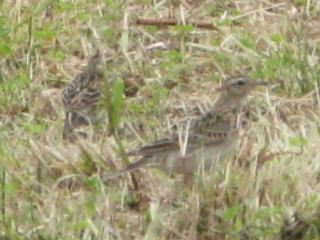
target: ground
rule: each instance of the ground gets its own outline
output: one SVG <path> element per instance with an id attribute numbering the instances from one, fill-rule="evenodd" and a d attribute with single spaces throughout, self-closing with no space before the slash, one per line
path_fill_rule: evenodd
<path id="1" fill-rule="evenodd" d="M 0 239 L 286 239 L 320 239 L 320 217 L 318 213 L 320 201 L 319 104 L 318 86 L 319 82 L 319 30 L 320 2 L 316 0 L 271 1 L 213 1 L 125 0 L 21 1 L 3 0 L 1 4 L 0 31 L 0 139 L 0 196 Z M 127 174 L 106 183 L 101 182 L 101 175 L 120 169 L 135 158 L 127 159 L 123 153 L 143 144 L 175 131 L 180 119 L 201 114 L 209 109 L 217 95 L 216 90 L 225 77 L 241 73 L 270 82 L 269 87 L 257 89 L 246 101 L 246 123 L 237 149 L 210 174 L 199 174 L 192 185 L 185 186 L 180 176 L 169 177 L 157 170 L 141 169 L 132 176 Z M 64 116 L 60 96 L 60 90 L 78 74 L 97 50 L 113 60 L 104 65 L 104 98 L 100 106 L 109 116 L 87 129 L 88 138 L 74 142 L 65 141 L 62 137 Z M 164 26 L 137 25 L 137 18 L 164 20 L 170 18 L 189 25 Z M 210 23 L 213 29 L 193 27 L 194 23 Z"/>

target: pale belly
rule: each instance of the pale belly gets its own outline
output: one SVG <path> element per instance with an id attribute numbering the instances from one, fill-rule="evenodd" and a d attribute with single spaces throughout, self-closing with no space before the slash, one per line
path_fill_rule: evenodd
<path id="1" fill-rule="evenodd" d="M 185 155 L 178 153 L 170 153 L 165 162 L 165 168 L 164 170 L 170 173 L 176 173 L 191 174 L 199 170 L 208 170 L 212 169 L 216 161 L 223 160 L 228 153 L 234 149 L 237 142 L 235 137 L 234 139 L 229 138 L 229 139 L 217 145 L 211 146 L 205 146 Z"/>

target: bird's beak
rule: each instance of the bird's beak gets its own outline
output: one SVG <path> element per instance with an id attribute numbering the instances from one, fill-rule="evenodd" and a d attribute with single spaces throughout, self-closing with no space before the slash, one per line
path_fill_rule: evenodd
<path id="1" fill-rule="evenodd" d="M 257 81 L 253 84 L 256 86 L 260 86 L 260 85 L 264 86 L 269 85 L 269 82 L 263 81 Z"/>

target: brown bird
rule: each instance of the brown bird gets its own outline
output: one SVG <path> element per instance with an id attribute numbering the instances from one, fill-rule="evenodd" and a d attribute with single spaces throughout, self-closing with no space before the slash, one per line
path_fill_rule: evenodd
<path id="1" fill-rule="evenodd" d="M 185 178 L 189 178 L 199 169 L 210 169 L 215 161 L 224 158 L 227 153 L 234 149 L 239 137 L 240 117 L 242 103 L 246 96 L 257 86 L 267 84 L 267 82 L 254 80 L 246 75 L 238 75 L 226 79 L 220 89 L 220 95 L 210 111 L 200 118 L 190 123 L 185 132 L 157 140 L 126 154 L 129 156 L 143 156 L 140 160 L 131 164 L 126 168 L 108 176 L 103 177 L 104 182 L 105 181 L 128 171 L 145 166 L 150 166 L 159 168 L 169 173 L 182 173 Z"/>
<path id="2" fill-rule="evenodd" d="M 79 74 L 62 90 L 62 101 L 64 105 L 66 118 L 65 116 L 64 130 L 63 132 L 64 138 L 72 137 L 75 129 L 81 126 L 90 124 L 97 119 L 96 107 L 101 97 L 101 92 L 100 90 L 103 83 L 103 75 L 102 70 L 98 69 L 98 65 L 100 62 L 100 58 L 99 54 L 94 55 L 96 56 L 91 57 L 86 68 L 83 72 Z"/>

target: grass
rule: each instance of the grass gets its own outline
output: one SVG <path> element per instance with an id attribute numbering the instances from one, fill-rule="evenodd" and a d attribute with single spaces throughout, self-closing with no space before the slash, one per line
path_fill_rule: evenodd
<path id="1" fill-rule="evenodd" d="M 319 194 L 319 102 L 318 89 L 320 68 L 318 63 L 319 49 L 318 17 L 320 6 L 317 0 L 283 2 L 271 1 L 192 1 L 183 1 L 184 17 L 191 20 L 213 22 L 220 30 L 210 31 L 196 29 L 191 26 L 179 26 L 163 28 L 135 26 L 135 17 L 166 18 L 169 14 L 169 1 L 133 1 L 99 0 L 49 1 L 7 1 L 1 1 L 0 30 L 0 140 L 0 239 L 276 239 L 280 239 L 280 231 L 291 224 L 284 221 L 296 213 L 304 220 L 303 239 L 320 239 Z M 143 169 L 136 173 L 134 180 L 125 175 L 104 186 L 99 178 L 99 174 L 121 168 L 124 164 L 121 147 L 130 149 L 171 132 L 178 120 L 189 115 L 197 115 L 210 107 L 216 95 L 215 89 L 223 77 L 244 72 L 270 82 L 271 88 L 254 92 L 248 100 L 248 126 L 236 151 L 211 174 L 198 177 L 193 187 L 182 187 L 179 177 L 169 178 L 153 169 Z M 88 59 L 97 49 L 105 51 L 116 61 L 105 67 L 105 80 L 109 83 L 105 91 L 112 95 L 103 110 L 109 109 L 112 134 L 107 120 L 89 129 L 89 138 L 76 144 L 67 143 L 62 140 L 63 110 L 59 101 L 59 90 L 79 72 Z M 175 14 L 177 18 L 183 18 L 177 8 Z"/>

